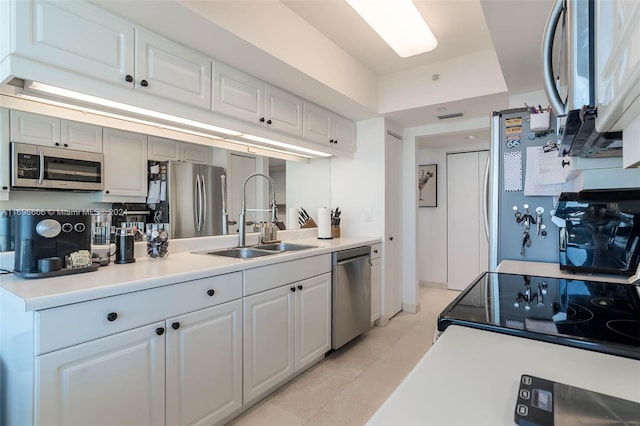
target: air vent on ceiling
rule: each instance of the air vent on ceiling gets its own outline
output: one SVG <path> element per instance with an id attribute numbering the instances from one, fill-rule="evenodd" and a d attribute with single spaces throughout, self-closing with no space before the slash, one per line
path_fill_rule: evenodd
<path id="1" fill-rule="evenodd" d="M 446 114 L 442 115 L 438 115 L 437 118 L 441 120 L 446 119 L 454 118 L 463 116 L 463 113 L 459 112 L 457 112 L 455 113 Z"/>

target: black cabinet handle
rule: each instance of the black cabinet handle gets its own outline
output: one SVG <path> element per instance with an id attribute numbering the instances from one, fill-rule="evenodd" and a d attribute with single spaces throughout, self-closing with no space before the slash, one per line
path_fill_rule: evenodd
<path id="1" fill-rule="evenodd" d="M 143 87 L 147 87 L 149 84 L 147 80 L 141 80 L 140 85 Z"/>
<path id="2" fill-rule="evenodd" d="M 209 296 L 213 296 L 215 293 L 216 292 L 212 289 L 211 289 L 207 290 L 208 297 Z"/>
<path id="3" fill-rule="evenodd" d="M 6 186 L 2 186 L 2 190 L 6 190 L 9 188 Z"/>
<path id="4" fill-rule="evenodd" d="M 160 327 L 155 330 L 155 331 L 158 336 L 159 336 L 163 335 L 165 330 L 164 329 L 163 327 Z"/>
<path id="5" fill-rule="evenodd" d="M 105 194 L 109 194 L 110 192 L 111 191 L 107 190 L 106 189 Z"/>
<path id="6" fill-rule="evenodd" d="M 296 288 L 295 287 L 291 287 L 290 290 L 291 292 L 295 292 L 296 290 Z"/>
<path id="7" fill-rule="evenodd" d="M 116 320 L 118 316 L 117 313 L 113 312 L 112 312 L 107 315 L 107 320 L 110 322 L 112 322 Z"/>
<path id="8" fill-rule="evenodd" d="M 333 139 L 330 139 L 329 143 L 330 142 L 332 145 L 334 143 Z"/>
<path id="9" fill-rule="evenodd" d="M 272 120 L 267 120 L 267 124 L 270 125 L 272 124 Z"/>
<path id="10" fill-rule="evenodd" d="M 338 144 L 338 140 L 336 140 L 338 139 L 334 140 L 334 144 Z"/>
<path id="11" fill-rule="evenodd" d="M 262 117 L 258 120 L 262 123 L 266 122 L 265 121 L 265 118 L 263 117 Z"/>
<path id="12" fill-rule="evenodd" d="M 128 74 L 128 75 L 125 76 L 125 81 L 130 83 L 134 81 L 134 80 L 133 76 Z"/>
<path id="13" fill-rule="evenodd" d="M 374 250 L 373 252 L 377 254 L 378 252 L 378 250 Z"/>
<path id="14" fill-rule="evenodd" d="M 68 144 L 65 144 L 62 146 L 67 147 L 68 147 Z"/>
<path id="15" fill-rule="evenodd" d="M 60 146 L 60 143 L 56 142 L 55 141 L 55 146 Z"/>
<path id="16" fill-rule="evenodd" d="M 389 239 L 391 241 L 393 241 L 394 237 L 392 236 L 390 236 Z"/>
<path id="17" fill-rule="evenodd" d="M 299 285 L 297 286 L 298 290 L 302 290 L 303 288 L 303 286 L 301 285 Z"/>
<path id="18" fill-rule="evenodd" d="M 178 330 L 180 328 L 180 324 L 179 322 L 175 322 L 171 324 L 171 326 L 174 330 Z"/>

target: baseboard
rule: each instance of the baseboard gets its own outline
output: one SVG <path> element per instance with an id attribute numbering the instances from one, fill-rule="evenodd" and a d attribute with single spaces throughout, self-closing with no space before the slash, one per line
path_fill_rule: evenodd
<path id="1" fill-rule="evenodd" d="M 415 314 L 419 312 L 420 310 L 420 304 L 414 304 L 402 303 L 402 311 L 409 313 Z"/>
<path id="2" fill-rule="evenodd" d="M 431 288 L 443 289 L 447 290 L 449 288 L 448 287 L 447 283 L 434 282 L 424 281 L 419 281 L 419 286 L 421 286 Z"/>

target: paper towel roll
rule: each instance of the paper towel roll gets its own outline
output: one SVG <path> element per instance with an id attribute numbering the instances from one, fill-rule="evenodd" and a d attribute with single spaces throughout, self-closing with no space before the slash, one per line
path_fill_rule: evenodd
<path id="1" fill-rule="evenodd" d="M 331 213 L 329 208 L 325 207 L 320 207 L 322 208 L 318 208 L 318 239 L 332 239 L 331 222 Z"/>
<path id="2" fill-rule="evenodd" d="M 299 228 L 299 212 L 297 208 L 289 208 L 288 213 L 288 218 L 287 229 L 291 229 L 290 230 Z"/>

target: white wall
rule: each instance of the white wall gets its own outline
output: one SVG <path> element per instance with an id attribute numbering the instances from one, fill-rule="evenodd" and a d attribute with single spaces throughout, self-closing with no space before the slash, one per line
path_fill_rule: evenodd
<path id="1" fill-rule="evenodd" d="M 331 194 L 331 159 L 320 158 L 311 160 L 310 163 L 305 163 L 289 161 L 286 164 L 286 199 L 288 208 L 298 208 L 303 207 L 317 223 L 317 211 L 318 207 L 330 207 L 332 199 Z M 289 223 L 289 217 L 284 223 Z M 284 216 L 279 219 L 284 221 Z"/>

